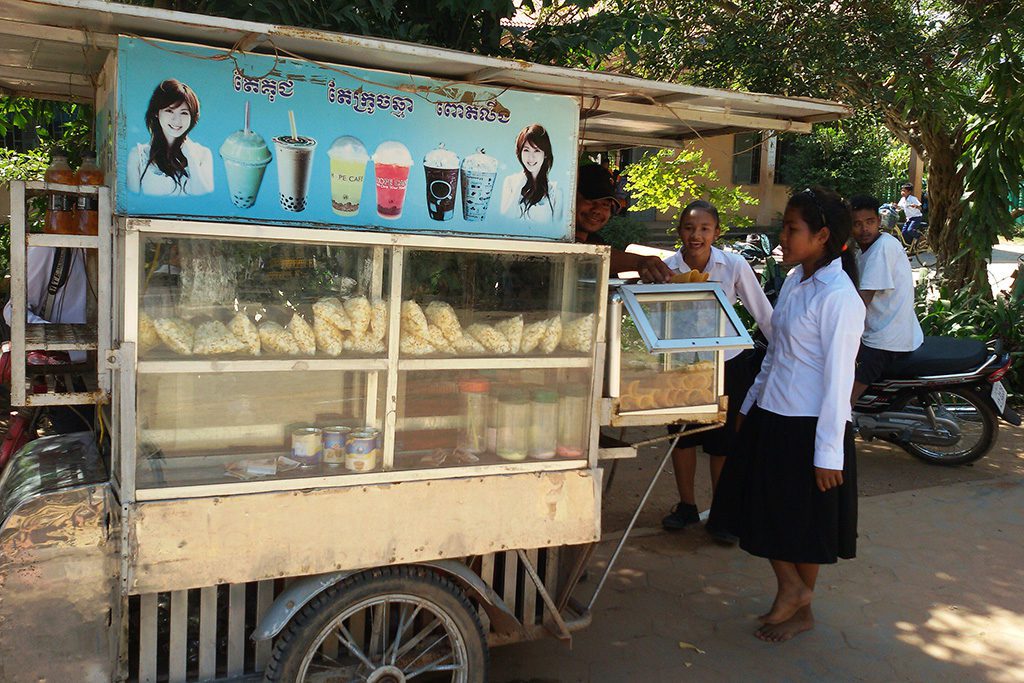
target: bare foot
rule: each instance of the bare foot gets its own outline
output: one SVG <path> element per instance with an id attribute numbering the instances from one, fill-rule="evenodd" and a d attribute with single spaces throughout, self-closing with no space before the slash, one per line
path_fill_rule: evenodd
<path id="1" fill-rule="evenodd" d="M 781 624 L 791 618 L 802 608 L 810 605 L 813 598 L 813 591 L 802 585 L 792 587 L 784 586 L 780 588 L 770 611 L 760 616 L 759 620 L 766 624 Z"/>
<path id="2" fill-rule="evenodd" d="M 814 628 L 814 619 L 809 605 L 799 609 L 791 618 L 781 624 L 765 624 L 755 632 L 755 636 L 763 641 L 777 643 L 784 642 L 803 632 L 808 631 Z"/>

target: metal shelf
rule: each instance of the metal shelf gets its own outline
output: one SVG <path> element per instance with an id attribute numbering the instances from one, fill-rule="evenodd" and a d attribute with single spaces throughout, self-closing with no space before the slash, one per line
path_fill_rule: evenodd
<path id="1" fill-rule="evenodd" d="M 507 356 L 485 357 L 458 357 L 444 356 L 427 358 L 403 358 L 398 361 L 398 370 L 403 371 L 457 370 L 516 369 L 541 369 L 586 368 L 591 366 L 591 356 Z"/>
<path id="2" fill-rule="evenodd" d="M 79 351 L 96 350 L 98 346 L 96 324 L 72 324 L 60 323 L 54 324 L 28 323 L 25 330 L 25 350 Z"/>
<path id="3" fill-rule="evenodd" d="M 383 358 L 313 358 L 253 359 L 182 359 L 140 360 L 137 365 L 139 374 L 204 373 L 294 371 L 386 371 L 388 366 L 387 360 Z"/>
<path id="4" fill-rule="evenodd" d="M 98 249 L 100 245 L 99 236 L 85 235 L 55 234 L 42 234 L 36 233 L 26 235 L 27 245 L 31 247 L 79 248 Z"/>
<path id="5" fill-rule="evenodd" d="M 88 405 L 107 401 L 107 392 L 98 387 L 98 380 L 95 367 L 78 368 L 51 366 L 29 366 L 26 375 L 26 394 L 24 406 Z M 34 379 L 41 375 L 45 376 L 46 392 L 34 393 Z M 76 382 L 85 387 L 84 391 L 73 391 Z"/>

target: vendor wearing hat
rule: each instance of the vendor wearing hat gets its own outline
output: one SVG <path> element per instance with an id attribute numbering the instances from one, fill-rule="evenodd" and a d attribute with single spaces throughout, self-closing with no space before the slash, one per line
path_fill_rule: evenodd
<path id="1" fill-rule="evenodd" d="M 615 190 L 611 175 L 608 170 L 597 164 L 583 166 L 579 168 L 576 202 L 576 241 L 589 244 L 606 244 L 597 233 L 606 225 L 613 215 L 617 214 L 621 207 L 615 196 Z M 612 248 L 610 262 L 612 275 L 628 271 L 637 271 L 642 281 L 658 283 L 668 282 L 673 273 L 660 258 L 630 253 Z"/>

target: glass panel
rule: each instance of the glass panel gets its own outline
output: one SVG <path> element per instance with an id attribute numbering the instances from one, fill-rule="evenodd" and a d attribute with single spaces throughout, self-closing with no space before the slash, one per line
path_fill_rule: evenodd
<path id="1" fill-rule="evenodd" d="M 259 242 L 239 240 L 146 237 L 142 243 L 140 282 L 139 353 L 142 359 L 221 358 L 312 356 L 320 357 L 379 356 L 384 355 L 387 318 L 386 307 L 389 251 L 384 248 Z"/>
<path id="2" fill-rule="evenodd" d="M 143 488 L 221 483 L 257 479 L 314 476 L 381 469 L 379 443 L 369 449 L 353 448 L 352 457 L 338 451 L 339 432 L 328 428 L 341 426 L 357 431 L 367 426 L 378 429 L 382 427 L 384 372 L 308 371 L 140 374 L 138 381 L 138 455 L 137 486 Z"/>
<path id="3" fill-rule="evenodd" d="M 590 356 L 593 350 L 596 312 L 598 307 L 596 283 L 601 261 L 596 257 L 451 252 L 408 250 L 404 266 L 401 353 L 406 356 Z"/>
<path id="4" fill-rule="evenodd" d="M 591 369 L 552 369 L 402 372 L 399 376 L 399 399 L 397 416 L 395 469 L 408 469 L 489 465 L 587 458 L 589 443 Z"/>
<path id="5" fill-rule="evenodd" d="M 694 295 L 676 294 L 672 300 L 652 300 L 641 295 L 637 297 L 642 310 L 650 323 L 653 332 L 659 341 L 691 339 L 709 339 L 723 337 L 736 337 L 739 333 L 712 293 Z"/>

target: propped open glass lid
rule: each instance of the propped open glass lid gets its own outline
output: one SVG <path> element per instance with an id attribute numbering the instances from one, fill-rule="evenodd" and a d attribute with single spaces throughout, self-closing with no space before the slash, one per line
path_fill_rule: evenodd
<path id="1" fill-rule="evenodd" d="M 733 307 L 726 299 L 719 284 L 709 283 L 655 285 L 624 285 L 618 288 L 624 304 L 649 352 L 654 353 L 667 353 L 697 348 L 706 349 L 750 348 L 753 342 Z"/>

